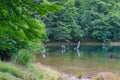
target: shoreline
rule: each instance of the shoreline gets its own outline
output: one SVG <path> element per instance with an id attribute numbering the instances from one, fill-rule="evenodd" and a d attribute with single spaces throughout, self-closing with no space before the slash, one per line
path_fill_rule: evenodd
<path id="1" fill-rule="evenodd" d="M 86 76 L 82 75 L 79 79 L 79 75 L 77 78 L 77 75 L 71 75 L 67 73 L 60 71 L 57 70 L 50 66 L 44 65 L 39 62 L 38 63 L 34 63 L 34 66 L 37 66 L 44 70 L 48 72 L 52 71 L 52 74 L 54 74 L 58 76 L 57 80 L 99 80 L 97 79 L 102 78 L 106 80 L 109 80 L 109 78 L 112 80 L 120 80 L 120 75 L 119 74 L 115 74 L 112 72 L 99 72 L 99 73 L 92 76 Z M 61 78 L 58 77 L 62 76 L 61 77 Z"/>
<path id="2" fill-rule="evenodd" d="M 41 64 L 40 62 L 36 62 L 38 63 L 33 63 L 33 65 L 36 65 L 42 68 L 43 69 L 54 72 L 55 73 L 62 77 L 62 79 L 60 80 L 92 80 L 92 75 L 91 77 L 87 76 L 82 76 L 81 78 L 77 78 L 77 76 L 73 75 L 60 71 L 57 70 L 50 66 Z"/>
<path id="3" fill-rule="evenodd" d="M 81 42 L 80 45 L 87 46 L 105 46 L 103 45 L 110 46 L 120 46 L 120 42 L 110 42 L 106 43 L 100 42 Z M 79 43 L 69 42 L 49 42 L 45 43 L 45 46 L 61 46 L 62 44 L 67 45 L 72 45 L 70 46 L 74 45 L 77 45 Z"/>
<path id="4" fill-rule="evenodd" d="M 70 75 L 66 73 L 62 72 L 64 73 L 61 73 L 63 77 L 63 79 L 61 80 L 92 80 L 92 77 L 85 77 L 77 78 L 76 76 Z"/>

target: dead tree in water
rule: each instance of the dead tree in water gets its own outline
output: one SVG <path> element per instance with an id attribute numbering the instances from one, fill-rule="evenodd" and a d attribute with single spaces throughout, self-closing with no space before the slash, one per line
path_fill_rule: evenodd
<path id="1" fill-rule="evenodd" d="M 77 45 L 77 49 L 79 49 L 80 45 L 80 40 Z"/>
<path id="2" fill-rule="evenodd" d="M 45 48 L 42 52 L 43 59 L 44 58 L 46 57 L 46 53 Z"/>
<path id="3" fill-rule="evenodd" d="M 62 47 L 62 52 L 65 52 L 65 47 L 66 49 L 65 45 L 62 44 L 61 49 Z"/>
<path id="4" fill-rule="evenodd" d="M 110 58 L 113 59 L 116 57 L 114 53 L 110 53 Z"/>
<path id="5" fill-rule="evenodd" d="M 74 47 L 74 50 L 78 50 L 80 46 L 80 40 L 77 45 L 77 47 Z"/>

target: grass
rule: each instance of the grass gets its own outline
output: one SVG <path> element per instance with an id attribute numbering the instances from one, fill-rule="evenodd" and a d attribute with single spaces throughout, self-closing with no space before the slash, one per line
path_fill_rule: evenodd
<path id="1" fill-rule="evenodd" d="M 20 50 L 16 58 L 16 62 L 19 64 L 23 65 L 27 65 L 31 63 L 33 61 L 34 57 L 32 54 L 31 52 L 30 54 L 30 51 L 25 49 L 21 49 L 23 50 Z"/>
<path id="2" fill-rule="evenodd" d="M 14 76 L 18 78 L 22 77 L 22 73 L 24 76 L 24 74 L 21 69 L 20 69 L 16 66 L 14 66 L 11 64 L 4 63 L 0 62 L 0 72 L 9 73 Z"/>
<path id="3" fill-rule="evenodd" d="M 18 80 L 18 78 L 17 78 L 9 73 L 0 72 L 0 80 Z M 21 79 L 19 79 L 19 80 L 20 80 Z"/>
<path id="4" fill-rule="evenodd" d="M 40 64 L 33 64 L 26 67 L 20 66 L 21 65 L 16 65 L 12 63 L 0 62 L 0 80 L 62 80 L 62 79 L 61 75 L 57 72 L 49 68 L 45 67 Z"/>
<path id="5" fill-rule="evenodd" d="M 44 66 L 39 63 L 31 65 L 34 67 L 37 66 L 37 68 L 33 68 L 37 70 L 37 71 L 42 71 L 40 73 L 38 72 L 37 73 L 41 74 L 41 73 L 45 75 L 41 76 L 40 74 L 40 77 L 43 77 L 43 80 L 62 80 L 62 78 L 61 74 L 60 74 L 54 70 L 49 67 Z M 34 71 L 35 71 L 36 70 L 34 70 Z"/>

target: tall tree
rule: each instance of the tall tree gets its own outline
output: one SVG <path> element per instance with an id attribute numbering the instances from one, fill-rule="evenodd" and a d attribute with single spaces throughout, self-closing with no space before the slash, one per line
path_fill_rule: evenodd
<path id="1" fill-rule="evenodd" d="M 112 41 L 119 41 L 120 39 L 120 19 L 120 0 L 63 0 L 65 1 L 59 0 L 49 0 L 52 1 L 54 3 L 56 3 L 64 6 L 64 7 L 61 11 L 56 13 L 48 14 L 45 20 L 47 32 L 47 34 L 50 40 L 55 41 L 73 41 L 84 40 L 88 41 L 88 39 L 93 40 L 105 42 Z"/>
<path id="2" fill-rule="evenodd" d="M 117 1 L 113 0 L 93 0 L 87 1 L 87 2 L 82 0 L 81 4 L 80 6 L 85 9 L 83 10 L 84 9 L 80 9 L 81 12 L 83 12 L 79 17 L 79 22 L 82 27 L 83 31 L 84 30 L 86 37 L 88 37 L 96 39 L 100 41 L 104 41 L 105 42 L 115 40 L 119 40 L 119 35 L 120 27 L 119 22 L 120 18 L 119 13 L 120 13 L 119 11 L 120 7 L 117 5 L 116 4 L 120 2 L 116 0 Z"/>
<path id="3" fill-rule="evenodd" d="M 77 24 L 77 19 L 78 15 L 77 10 L 78 10 L 75 6 L 75 0 L 67 0 L 67 1 L 63 3 L 60 1 L 63 7 L 64 5 L 64 8 L 59 12 L 52 14 L 48 14 L 45 20 L 47 32 L 48 35 L 50 40 L 57 41 L 69 41 L 71 40 L 76 41 L 80 39 L 83 35 L 83 33 L 81 29 L 80 25 Z"/>
<path id="4" fill-rule="evenodd" d="M 37 16 L 44 16 L 49 12 L 53 12 L 58 11 L 61 7 L 57 5 L 48 3 L 44 3 L 45 0 L 13 0 L 0 0 L 0 53 L 3 53 L 7 51 L 7 52 L 14 48 L 18 48 L 19 49 L 24 48 L 29 41 L 40 41 L 44 39 L 45 38 L 47 38 L 44 26 L 45 26 L 41 20 L 36 20 Z M 37 14 L 36 16 L 34 15 Z"/>

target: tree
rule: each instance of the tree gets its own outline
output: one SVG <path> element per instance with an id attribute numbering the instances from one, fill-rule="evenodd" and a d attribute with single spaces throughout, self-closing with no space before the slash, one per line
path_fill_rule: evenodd
<path id="1" fill-rule="evenodd" d="M 78 10 L 75 6 L 75 0 L 67 0 L 66 2 L 66 0 L 63 2 L 64 1 L 60 1 L 61 5 L 65 7 L 59 12 L 50 14 L 49 13 L 45 19 L 46 27 L 48 36 L 50 40 L 55 41 L 78 41 L 83 35 L 83 33 L 81 29 L 80 25 L 77 24 L 77 19 L 78 15 L 77 10 Z M 59 0 L 58 1 L 58 2 L 55 3 L 59 3 L 59 1 Z"/>
<path id="2" fill-rule="evenodd" d="M 111 0 L 92 0 L 88 2 L 85 2 L 89 5 L 91 6 L 88 6 L 90 7 L 86 6 L 84 11 L 82 12 L 84 12 L 80 17 L 80 23 L 84 30 L 85 30 L 87 37 L 90 37 L 96 39 L 100 41 L 106 42 L 114 40 L 118 40 L 119 39 L 118 36 L 120 29 L 119 20 L 120 22 L 120 15 L 119 17 L 120 12 L 119 11 L 120 7 L 117 5 L 116 4 L 120 1 L 115 0 L 117 1 Z"/>
<path id="3" fill-rule="evenodd" d="M 55 13 L 51 13 L 46 16 L 44 20 L 44 22 L 46 23 L 46 27 L 48 38 L 49 36 L 50 41 L 80 41 L 78 40 L 88 41 L 92 39 L 93 40 L 103 42 L 115 41 L 119 41 L 120 39 L 120 19 L 120 0 L 49 0 L 55 3 L 59 4 L 65 7 L 59 12 Z"/>
<path id="4" fill-rule="evenodd" d="M 40 16 L 44 16 L 49 12 L 54 12 L 58 11 L 61 7 L 57 5 L 43 2 L 47 0 L 38 1 L 40 0 L 36 0 L 4 0 L 0 0 L 0 53 L 3 53 L 8 52 L 15 48 L 20 49 L 21 49 L 25 48 L 28 43 L 28 42 L 32 41 L 39 42 L 43 40 L 45 38 L 47 38 L 44 26 L 45 26 L 43 22 L 40 20 L 34 19 L 37 18 L 33 15 L 38 14 L 35 16 L 42 15 Z"/>

